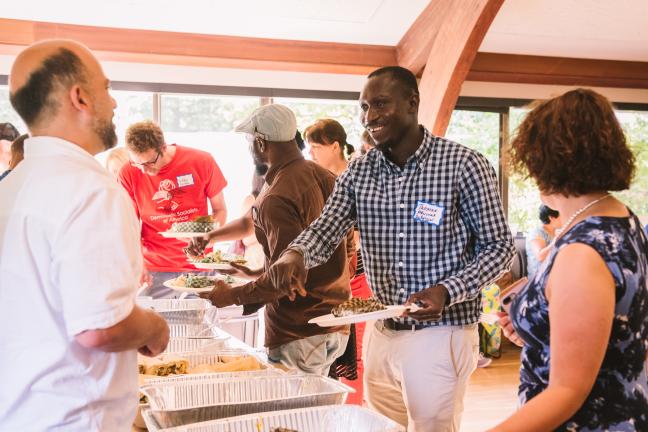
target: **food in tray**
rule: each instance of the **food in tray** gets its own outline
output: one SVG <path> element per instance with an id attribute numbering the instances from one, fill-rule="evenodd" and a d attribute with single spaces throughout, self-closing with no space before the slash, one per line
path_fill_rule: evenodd
<path id="1" fill-rule="evenodd" d="M 165 377 L 170 375 L 191 374 L 222 372 L 237 372 L 261 370 L 263 367 L 259 360 L 253 356 L 249 355 L 223 355 L 218 357 L 218 361 L 212 364 L 204 363 L 197 364 L 190 367 L 187 359 L 165 355 L 154 358 L 150 358 L 138 355 L 138 366 L 140 377 L 151 378 Z"/>
<path id="2" fill-rule="evenodd" d="M 219 250 L 214 250 L 214 251 L 201 257 L 196 257 L 192 262 L 202 263 L 227 264 L 231 263 L 244 264 L 247 262 L 243 256 L 239 255 L 223 253 Z"/>
<path id="3" fill-rule="evenodd" d="M 387 308 L 380 301 L 373 297 L 368 299 L 356 298 L 352 298 L 332 309 L 332 314 L 336 317 L 340 317 L 354 315 L 362 313 L 373 312 L 383 310 Z"/>
<path id="4" fill-rule="evenodd" d="M 150 358 L 142 356 L 138 356 L 138 369 L 140 374 L 156 376 L 166 376 L 174 374 L 186 374 L 189 362 L 183 358 L 167 356 L 163 357 Z"/>
<path id="5" fill-rule="evenodd" d="M 179 222 L 173 224 L 170 231 L 174 232 L 178 232 L 201 233 L 206 233 L 211 231 L 216 228 L 216 224 L 211 216 L 201 216 L 196 218 L 192 221 L 186 222 Z"/>
<path id="6" fill-rule="evenodd" d="M 259 370 L 262 369 L 262 365 L 257 359 L 252 356 L 229 356 L 225 357 L 222 357 L 218 363 L 212 364 L 200 364 L 193 367 L 189 368 L 188 373 L 192 373 L 196 374 L 201 373 L 224 372 L 238 372 Z"/>
<path id="7" fill-rule="evenodd" d="M 138 379 L 139 385 L 140 387 L 144 385 L 146 379 L 152 379 L 157 378 L 159 377 L 155 375 L 151 375 L 143 374 L 142 372 L 138 375 Z M 147 397 L 142 393 L 139 393 L 139 402 L 140 404 L 144 404 L 148 403 Z"/>
<path id="8" fill-rule="evenodd" d="M 180 276 L 175 279 L 174 284 L 179 287 L 194 288 L 202 288 L 216 285 L 214 279 L 207 276 L 195 275 L 188 273 Z"/>

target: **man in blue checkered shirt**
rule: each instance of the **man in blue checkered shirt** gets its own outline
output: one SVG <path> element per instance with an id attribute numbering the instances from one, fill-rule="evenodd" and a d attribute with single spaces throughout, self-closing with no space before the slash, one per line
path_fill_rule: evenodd
<path id="1" fill-rule="evenodd" d="M 514 252 L 513 241 L 502 210 L 495 173 L 483 155 L 456 143 L 434 136 L 418 122 L 419 93 L 414 75 L 401 67 L 385 67 L 371 73 L 360 96 L 361 120 L 377 147 L 353 162 L 341 176 L 320 217 L 295 239 L 269 272 L 275 287 L 283 287 L 292 295 L 304 293 L 303 282 L 308 269 L 325 262 L 351 227 L 357 223 L 360 232 L 365 269 L 371 288 L 380 301 L 387 305 L 416 304 L 421 308 L 396 319 L 381 320 L 366 328 L 365 387 L 369 406 L 415 431 L 458 431 L 468 379 L 475 368 L 478 356 L 477 324 L 481 305 L 480 290 L 509 268 Z"/>

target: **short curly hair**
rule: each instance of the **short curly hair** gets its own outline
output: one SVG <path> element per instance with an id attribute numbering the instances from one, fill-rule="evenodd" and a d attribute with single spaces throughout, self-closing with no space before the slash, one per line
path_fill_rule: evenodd
<path id="1" fill-rule="evenodd" d="M 163 132 L 159 126 L 152 121 L 147 120 L 130 125 L 126 131 L 126 145 L 128 149 L 136 153 L 143 153 L 151 149 L 158 151 L 160 152 L 165 143 Z"/>
<path id="2" fill-rule="evenodd" d="M 635 172 L 635 157 L 627 144 L 626 139 L 609 101 L 603 96 L 593 91 L 585 89 L 577 89 L 552 99 L 537 103 L 521 123 L 512 141 L 509 153 L 511 166 L 515 171 L 526 174 L 535 180 L 541 192 L 545 194 L 561 194 L 567 196 L 578 196 L 598 191 L 619 191 L 628 189 Z"/>

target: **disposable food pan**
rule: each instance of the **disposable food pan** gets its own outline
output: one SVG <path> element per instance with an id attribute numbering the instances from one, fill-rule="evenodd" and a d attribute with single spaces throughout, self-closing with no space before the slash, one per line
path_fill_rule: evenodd
<path id="1" fill-rule="evenodd" d="M 211 308 L 211 304 L 207 301 L 202 299 L 155 299 L 144 297 L 137 299 L 137 303 L 141 307 L 154 310 L 162 316 L 170 323 L 187 324 L 201 324 L 204 320 L 206 311 Z"/>
<path id="2" fill-rule="evenodd" d="M 368 409 L 353 405 L 332 405 L 299 409 L 252 414 L 232 418 L 203 422 L 166 429 L 161 429 L 152 414 L 151 410 L 147 408 L 142 411 L 143 418 L 150 432 L 269 432 L 278 427 L 287 428 L 302 432 L 404 432 L 405 428 L 384 416 Z"/>
<path id="3" fill-rule="evenodd" d="M 187 382 L 194 377 L 211 378 L 219 378 L 231 376 L 230 372 L 250 372 L 254 371 L 259 372 L 268 369 L 280 370 L 270 366 L 261 359 L 249 351 L 234 349 L 221 350 L 205 352 L 182 352 L 159 356 L 160 361 L 183 359 L 187 361 L 188 371 L 203 365 L 220 365 L 219 370 L 214 370 L 196 373 L 191 373 L 187 375 L 173 375 L 166 377 L 154 378 L 150 378 L 145 382 L 150 383 L 163 381 L 170 382 Z"/>
<path id="4" fill-rule="evenodd" d="M 226 338 L 183 338 L 171 337 L 164 354 L 174 353 L 195 352 L 211 352 L 217 350 L 223 350 L 226 346 Z"/>
<path id="5" fill-rule="evenodd" d="M 349 392 L 355 390 L 337 381 L 317 375 L 277 375 L 220 379 L 210 379 L 201 381 L 146 384 L 139 389 L 147 396 L 153 416 L 161 427 L 169 427 L 185 425 L 199 422 L 254 413 L 327 405 L 343 404 Z"/>
<path id="6" fill-rule="evenodd" d="M 230 338 L 229 334 L 215 325 L 206 323 L 201 323 L 196 324 L 176 323 L 169 323 L 170 337 L 183 338 L 210 339 L 220 339 L 224 340 Z"/>

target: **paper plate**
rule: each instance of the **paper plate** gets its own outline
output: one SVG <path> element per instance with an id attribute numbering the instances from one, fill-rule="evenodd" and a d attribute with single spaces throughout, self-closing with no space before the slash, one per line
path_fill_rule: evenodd
<path id="1" fill-rule="evenodd" d="M 322 327 L 328 327 L 351 324 L 373 320 L 392 318 L 397 317 L 401 315 L 410 308 L 409 306 L 399 305 L 389 305 L 383 310 L 340 317 L 336 317 L 332 314 L 323 315 L 309 320 L 308 322 L 312 324 L 316 324 Z"/>
<path id="2" fill-rule="evenodd" d="M 208 233 L 190 232 L 180 232 L 166 231 L 164 232 L 159 232 L 159 234 L 166 238 L 175 238 L 179 239 L 184 238 L 191 238 L 202 237 L 206 235 Z"/>
<path id="3" fill-rule="evenodd" d="M 214 288 L 215 284 L 200 288 L 194 288 L 176 285 L 175 282 L 175 278 L 163 282 L 164 286 L 171 289 L 183 292 L 195 293 L 208 292 Z M 235 287 L 243 285 L 249 282 L 247 280 L 235 277 L 232 277 L 235 281 L 229 284 L 233 287 Z M 209 277 L 218 280 L 223 280 L 228 276 L 222 275 L 209 276 Z"/>
<path id="4" fill-rule="evenodd" d="M 214 270 L 223 270 L 230 269 L 232 268 L 230 264 L 228 263 L 208 263 L 192 262 L 192 265 L 199 269 Z"/>

